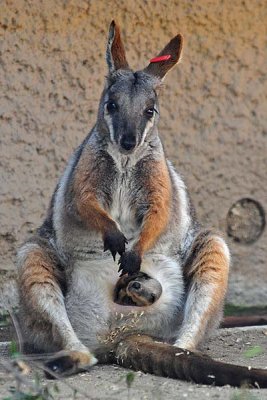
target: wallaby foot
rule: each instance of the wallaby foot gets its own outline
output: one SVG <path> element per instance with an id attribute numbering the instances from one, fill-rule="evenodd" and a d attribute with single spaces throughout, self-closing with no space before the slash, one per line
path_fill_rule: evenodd
<path id="1" fill-rule="evenodd" d="M 55 355 L 52 359 L 45 363 L 46 370 L 45 373 L 47 378 L 52 379 L 75 374 L 79 372 L 88 370 L 91 367 L 97 363 L 97 359 L 88 351 L 78 351 L 72 350 L 74 351 L 61 351 L 55 354 Z"/>

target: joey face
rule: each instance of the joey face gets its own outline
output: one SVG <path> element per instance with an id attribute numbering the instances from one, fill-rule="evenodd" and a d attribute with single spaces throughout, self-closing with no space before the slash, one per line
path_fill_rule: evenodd
<path id="1" fill-rule="evenodd" d="M 133 301 L 137 306 L 147 306 L 153 304 L 157 300 L 158 300 L 162 293 L 162 289 L 161 285 L 157 280 L 152 278 L 145 274 L 140 275 L 130 282 L 128 284 L 126 288 L 126 293 Z"/>
<path id="2" fill-rule="evenodd" d="M 103 95 L 101 104 L 100 115 L 106 136 L 108 135 L 110 142 L 116 145 L 121 153 L 128 154 L 134 152 L 136 148 L 143 145 L 150 137 L 158 120 L 159 114 L 157 95 L 154 89 L 156 79 L 141 71 L 135 73 L 129 70 L 114 72 L 112 76 L 109 80 L 111 82 L 107 89 Z"/>
<path id="3" fill-rule="evenodd" d="M 130 276 L 124 275 L 119 279 L 115 287 L 114 294 L 114 301 L 119 304 L 124 305 L 147 306 L 151 305 L 159 299 L 162 293 L 162 287 L 160 283 L 155 279 L 142 272 L 140 272 Z"/>

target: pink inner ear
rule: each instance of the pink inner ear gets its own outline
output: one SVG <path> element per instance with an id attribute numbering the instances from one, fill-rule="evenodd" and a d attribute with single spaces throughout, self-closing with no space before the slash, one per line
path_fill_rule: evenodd
<path id="1" fill-rule="evenodd" d="M 151 59 L 150 62 L 150 63 L 154 63 L 162 61 L 166 61 L 170 59 L 171 57 L 171 55 L 164 55 L 162 56 L 156 57 Z"/>

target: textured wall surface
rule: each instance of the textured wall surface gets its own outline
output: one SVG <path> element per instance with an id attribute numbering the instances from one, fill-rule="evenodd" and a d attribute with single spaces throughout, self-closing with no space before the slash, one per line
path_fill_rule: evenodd
<path id="1" fill-rule="evenodd" d="M 121 25 L 129 61 L 133 68 L 140 69 L 179 31 L 185 36 L 185 43 L 182 63 L 168 75 L 161 99 L 161 134 L 169 157 L 185 178 L 201 221 L 205 226 L 212 226 L 226 232 L 226 215 L 232 204 L 242 197 L 253 197 L 267 210 L 267 121 L 266 98 L 267 94 L 266 69 L 266 1 L 245 1 L 179 0 L 145 1 L 115 0 L 111 1 L 53 0 L 1 0 L 0 20 L 1 57 L 0 62 L 1 104 L 0 113 L 1 128 L 0 181 L 0 269 L 12 268 L 16 248 L 40 223 L 56 182 L 69 156 L 93 125 L 106 70 L 104 59 L 107 31 L 111 19 L 115 18 Z M 267 230 L 254 244 L 242 245 L 228 239 L 233 258 L 228 300 L 251 304 L 267 302 Z"/>

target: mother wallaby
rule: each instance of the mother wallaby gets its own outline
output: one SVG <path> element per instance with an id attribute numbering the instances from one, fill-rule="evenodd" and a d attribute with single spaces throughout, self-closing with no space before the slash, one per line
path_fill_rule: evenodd
<path id="1" fill-rule="evenodd" d="M 52 352 L 65 351 L 47 364 L 56 373 L 68 374 L 91 366 L 97 362 L 113 362 L 150 372 L 205 383 L 240 385 L 245 379 L 253 384 L 257 381 L 260 386 L 267 385 L 267 372 L 226 365 L 181 349 L 194 350 L 199 344 L 220 321 L 228 277 L 229 251 L 223 239 L 210 231 L 201 229 L 197 222 L 183 181 L 166 159 L 157 129 L 159 115 L 158 90 L 166 74 L 179 60 L 182 48 L 182 36 L 177 34 L 144 70 L 133 72 L 128 65 L 118 26 L 113 21 L 110 26 L 106 57 L 109 70 L 100 102 L 96 124 L 90 133 L 73 154 L 56 188 L 45 220 L 34 236 L 23 245 L 18 253 L 19 281 L 23 330 L 27 347 L 37 351 Z M 122 274 L 133 274 L 140 270 L 159 281 L 163 293 L 156 302 L 146 307 L 122 306 L 113 302 L 113 291 L 118 278 L 118 265 L 113 261 L 119 253 L 119 269 Z"/>

